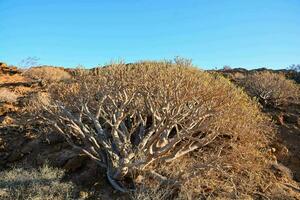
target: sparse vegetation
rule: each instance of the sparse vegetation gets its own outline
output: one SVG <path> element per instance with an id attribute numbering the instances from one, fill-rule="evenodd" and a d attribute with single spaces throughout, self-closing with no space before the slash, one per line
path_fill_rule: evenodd
<path id="1" fill-rule="evenodd" d="M 57 82 L 70 79 L 71 77 L 71 75 L 62 68 L 57 67 L 43 66 L 41 67 L 34 67 L 27 69 L 29 70 L 24 71 L 24 75 L 28 77 L 33 79 L 42 81 L 47 82 Z"/>
<path id="2" fill-rule="evenodd" d="M 299 87 L 294 81 L 286 79 L 286 78 L 283 74 L 279 74 L 266 71 L 261 72 L 257 72 L 253 74 L 248 75 L 244 80 L 242 84 L 247 92 L 250 96 L 255 97 L 264 105 L 281 105 L 289 101 L 293 101 L 298 100 L 300 96 L 300 92 Z"/>
<path id="3" fill-rule="evenodd" d="M 0 199 L 5 200 L 20 200 L 24 199 L 37 200 L 61 200 L 72 199 L 73 187 L 71 183 L 65 183 L 61 182 L 62 177 L 64 173 L 62 170 L 57 169 L 46 166 L 46 165 L 36 170 L 36 169 L 27 170 L 19 168 L 15 168 L 7 171 L 0 172 Z"/>

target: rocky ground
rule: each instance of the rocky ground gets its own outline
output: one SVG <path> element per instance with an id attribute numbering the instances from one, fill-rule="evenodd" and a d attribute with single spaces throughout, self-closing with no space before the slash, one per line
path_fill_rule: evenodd
<path id="1" fill-rule="evenodd" d="M 277 131 L 276 137 L 273 144 L 274 152 L 277 161 L 290 169 L 294 180 L 300 183 L 300 102 L 291 102 L 284 105 L 274 107 L 262 108 L 262 111 L 269 115 L 272 118 Z M 253 73 L 257 71 L 268 70 L 263 68 L 262 69 L 250 70 L 250 71 L 243 69 L 232 69 L 222 70 L 218 71 L 231 80 L 234 84 L 240 85 L 240 81 L 249 73 Z M 294 80 L 299 84 L 299 77 L 300 73 L 290 70 L 273 70 L 273 72 L 278 73 L 285 73 L 286 77 Z"/>
<path id="2" fill-rule="evenodd" d="M 274 143 L 274 147 L 276 150 L 275 154 L 279 162 L 288 167 L 292 171 L 294 180 L 300 183 L 300 116 L 300 104 L 295 104 L 285 107 L 279 108 L 272 110 L 268 110 L 267 112 L 272 115 L 276 123 L 278 133 L 276 142 Z"/>
<path id="3" fill-rule="evenodd" d="M 55 133 L 41 134 L 38 122 L 33 122 L 34 119 L 26 116 L 24 109 L 31 96 L 38 92 L 42 92 L 45 86 L 33 80 L 24 77 L 18 69 L 1 64 L 0 67 L 0 88 L 6 88 L 18 95 L 16 102 L 0 102 L 0 171 L 7 169 L 13 166 L 21 166 L 24 168 L 28 168 L 40 166 L 47 162 L 56 167 L 64 168 L 68 173 L 67 179 L 71 180 L 78 185 L 83 188 L 92 186 L 105 195 L 112 195 L 113 191 L 108 185 L 104 176 L 100 168 L 85 156 L 79 153 L 74 153 L 61 136 Z M 290 169 L 294 180 L 300 183 L 300 104 L 291 104 L 278 108 L 264 109 L 264 111 L 273 117 L 278 133 L 273 145 L 274 153 L 278 162 Z M 232 77 L 237 77 L 242 75 L 236 75 Z"/>

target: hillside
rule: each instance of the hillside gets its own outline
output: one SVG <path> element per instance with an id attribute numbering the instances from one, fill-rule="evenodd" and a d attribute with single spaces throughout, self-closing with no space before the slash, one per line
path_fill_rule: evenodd
<path id="1" fill-rule="evenodd" d="M 237 88 L 243 88 L 243 80 L 247 75 L 266 70 L 255 70 L 249 71 L 240 69 L 200 72 L 194 68 L 177 72 L 177 65 L 186 65 L 186 63 L 176 63 L 174 72 L 173 65 L 169 68 L 158 62 L 153 64 L 141 63 L 123 66 L 112 66 L 89 70 L 76 70 L 47 67 L 25 72 L 15 67 L 9 67 L 2 62 L 0 66 L 0 172 L 4 173 L 14 168 L 35 169 L 45 165 L 65 170 L 65 175 L 62 180 L 74 184 L 73 198 L 90 199 L 115 199 L 119 198 L 128 199 L 146 199 L 145 195 L 152 195 L 160 193 L 162 188 L 171 192 L 166 197 L 189 199 L 197 198 L 206 199 L 224 198 L 251 199 L 300 199 L 300 103 L 299 99 L 291 101 L 278 105 L 263 105 L 253 101 Z M 110 95 L 114 98 L 112 91 L 118 92 L 125 88 L 130 92 L 144 83 L 148 93 L 164 95 L 163 90 L 172 86 L 171 74 L 186 85 L 186 90 L 176 88 L 183 93 L 174 93 L 174 98 L 182 94 L 178 100 L 167 99 L 172 102 L 171 106 L 177 104 L 183 105 L 198 97 L 197 104 L 202 101 L 211 107 L 215 106 L 220 116 L 217 120 L 221 119 L 216 130 L 224 131 L 224 134 L 209 138 L 207 144 L 202 146 L 197 151 L 189 153 L 176 161 L 161 167 L 159 162 L 149 164 L 150 169 L 158 169 L 156 176 L 160 178 L 161 188 L 156 188 L 150 184 L 156 183 L 153 177 L 148 178 L 146 174 L 130 174 L 120 181 L 127 186 L 149 183 L 150 188 L 138 189 L 140 197 L 131 194 L 118 192 L 106 175 L 106 168 L 102 167 L 92 158 L 77 146 L 84 147 L 84 140 L 75 139 L 72 135 L 68 137 L 75 141 L 73 146 L 67 141 L 65 136 L 53 129 L 39 115 L 45 111 L 45 116 L 54 121 L 54 117 L 44 109 L 36 111 L 34 105 L 36 98 L 45 95 L 57 95 L 57 100 L 61 100 L 66 108 L 74 109 L 80 97 L 94 96 L 89 100 L 91 113 L 95 107 L 94 98 L 100 98 L 105 94 Z M 178 144 L 184 147 L 194 145 L 208 135 L 208 133 L 201 136 L 193 135 L 189 138 L 182 139 Z M 143 111 L 149 107 L 140 107 L 142 99 L 134 96 L 134 106 L 127 109 L 133 109 L 131 115 L 135 114 L 135 110 Z M 299 80 L 299 73 L 291 71 L 282 70 L 273 72 L 283 74 L 289 79 Z M 8 190 L 0 180 L 0 199 L 10 199 Z M 268 133 L 261 138 L 252 138 L 260 135 L 243 135 L 242 131 L 252 134 L 256 131 L 267 132 L 270 130 L 274 135 Z M 89 121 L 88 113 L 84 113 L 84 121 L 91 130 L 93 120 Z M 145 115 L 145 126 L 147 131 L 153 121 Z M 169 179 L 175 182 L 164 181 L 170 171 L 179 169 L 183 171 L 171 173 Z M 121 77 L 125 84 L 111 81 L 112 78 Z M 190 122 L 194 118 L 187 118 L 183 125 L 194 127 Z M 193 190 L 195 196 L 185 196 L 184 191 Z M 79 84 L 84 80 L 89 89 L 85 91 L 83 86 Z M 261 119 L 265 127 L 265 131 L 258 128 Z M 129 97 L 115 96 L 116 102 Z M 155 95 L 146 97 L 159 103 Z M 196 83 L 204 84 L 193 92 Z M 255 121 L 249 117 L 257 115 L 261 116 Z M 239 130 L 236 126 L 243 124 L 249 123 Z M 216 103 L 210 100 L 221 98 L 225 97 Z M 142 72 L 150 75 L 142 79 Z M 267 118 L 272 118 L 272 123 L 268 125 Z M 207 121 L 208 125 L 215 126 L 214 122 Z M 201 127 L 201 131 L 214 130 L 206 128 Z M 246 117 L 239 116 L 239 112 L 244 112 Z M 194 138 L 199 138 L 191 143 L 186 142 Z M 229 135 L 231 130 L 239 135 Z M 102 110 L 112 109 L 109 105 Z M 188 174 L 184 170 L 195 171 Z M 171 135 L 177 133 L 174 128 Z M 118 69 L 125 69 L 120 74 Z M 177 90 L 170 88 L 170 93 Z M 96 90 L 102 94 L 98 97 Z M 103 127 L 108 126 L 104 124 L 99 120 Z M 64 132 L 70 130 L 66 126 Z M 100 81 L 95 83 L 95 77 Z M 102 86 L 101 91 L 96 88 Z M 193 176 L 199 178 L 194 181 Z M 127 129 L 133 128 L 130 124 Z M 107 102 L 104 106 L 112 104 Z M 164 114 L 163 108 L 160 114 Z M 224 105 L 228 106 L 223 110 Z M 216 155 L 217 159 L 211 155 Z"/>

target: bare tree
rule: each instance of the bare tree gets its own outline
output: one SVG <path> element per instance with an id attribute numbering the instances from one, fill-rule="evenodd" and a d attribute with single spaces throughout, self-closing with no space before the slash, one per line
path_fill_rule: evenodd
<path id="1" fill-rule="evenodd" d="M 19 64 L 21 68 L 25 69 L 25 70 L 31 67 L 36 66 L 38 65 L 38 61 L 41 60 L 37 57 L 28 57 L 26 58 L 21 60 L 20 64 Z"/>
<path id="2" fill-rule="evenodd" d="M 298 72 L 300 72 L 300 64 L 293 64 L 289 66 L 288 69 Z"/>

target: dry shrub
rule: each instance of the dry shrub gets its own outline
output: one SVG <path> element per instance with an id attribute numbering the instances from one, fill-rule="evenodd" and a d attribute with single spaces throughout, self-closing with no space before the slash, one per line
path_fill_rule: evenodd
<path id="1" fill-rule="evenodd" d="M 243 197 L 243 195 L 251 195 L 261 187 L 269 184 L 273 179 L 264 179 L 265 172 L 268 167 L 268 160 L 264 157 L 265 148 L 272 134 L 272 130 L 267 119 L 259 110 L 258 106 L 242 90 L 237 88 L 226 79 L 217 74 L 210 74 L 192 67 L 189 63 L 178 60 L 174 63 L 170 62 L 142 62 L 129 65 L 119 64 L 99 70 L 98 75 L 91 75 L 81 76 L 72 82 L 58 84 L 49 90 L 52 101 L 51 106 L 44 107 L 47 114 L 42 116 L 46 123 L 64 135 L 70 145 L 85 152 L 92 159 L 107 169 L 107 176 L 110 182 L 116 189 L 124 191 L 124 177 L 135 173 L 157 171 L 167 177 L 179 180 L 181 184 L 182 198 L 189 198 L 184 196 L 184 190 L 193 198 L 223 195 L 230 197 Z M 155 176 L 160 178 L 165 181 L 164 176 Z M 147 136 L 146 145 L 142 143 Z"/>
<path id="2" fill-rule="evenodd" d="M 37 170 L 34 169 L 28 170 L 17 168 L 6 171 L 0 172 L 0 199 L 5 200 L 27 199 L 38 200 L 59 200 L 72 199 L 73 187 L 70 183 L 65 183 L 61 182 L 64 172 L 60 170 L 46 166 L 46 165 Z"/>
<path id="3" fill-rule="evenodd" d="M 248 75 L 244 80 L 242 84 L 245 88 L 247 92 L 250 96 L 255 97 L 264 105 L 280 105 L 285 103 L 289 101 L 293 101 L 299 99 L 300 95 L 300 90 L 298 85 L 294 81 L 286 79 L 286 77 L 282 74 L 274 73 L 266 71 L 261 72 L 257 72 L 253 74 Z"/>
<path id="4" fill-rule="evenodd" d="M 17 101 L 18 96 L 13 92 L 8 89 L 4 88 L 0 88 L 0 102 L 13 103 Z"/>
<path id="5" fill-rule="evenodd" d="M 42 81 L 47 82 L 57 82 L 70 79 L 71 77 L 71 75 L 63 69 L 58 67 L 42 66 L 44 67 L 33 67 L 27 70 L 23 73 L 25 76 L 33 79 Z"/>

